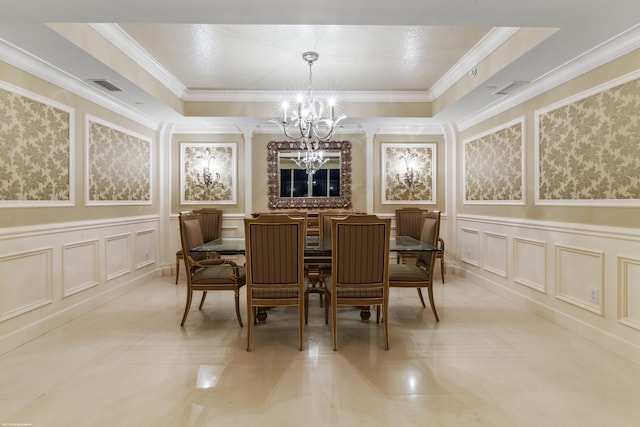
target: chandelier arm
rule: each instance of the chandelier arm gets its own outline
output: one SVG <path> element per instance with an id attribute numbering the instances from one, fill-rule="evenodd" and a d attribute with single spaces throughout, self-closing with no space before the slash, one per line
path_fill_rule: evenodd
<path id="1" fill-rule="evenodd" d="M 328 130 L 326 134 L 320 135 L 318 131 L 319 126 L 314 126 L 313 130 L 313 134 L 314 138 L 322 142 L 326 142 L 332 138 L 336 130 L 342 126 L 338 126 L 338 123 L 347 117 L 343 115 L 332 123 Z M 331 122 L 331 120 L 323 120 L 319 123 L 327 122 Z"/>

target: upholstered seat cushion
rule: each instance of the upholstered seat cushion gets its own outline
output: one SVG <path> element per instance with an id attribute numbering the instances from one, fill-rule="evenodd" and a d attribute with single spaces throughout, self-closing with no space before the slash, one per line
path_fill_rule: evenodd
<path id="1" fill-rule="evenodd" d="M 390 282 L 423 282 L 429 279 L 428 272 L 424 269 L 415 265 L 409 264 L 389 264 L 389 278 Z"/>
<path id="2" fill-rule="evenodd" d="M 298 288 L 276 288 L 272 289 L 258 288 L 253 288 L 252 291 L 253 298 L 269 298 L 273 299 L 290 298 L 298 298 Z"/>
<path id="3" fill-rule="evenodd" d="M 383 288 L 348 288 L 338 287 L 337 298 L 379 298 L 383 297 Z M 326 286 L 329 293 L 331 292 L 331 286 L 328 282 Z"/>
<path id="4" fill-rule="evenodd" d="M 191 283 L 194 284 L 205 284 L 216 283 L 225 284 L 232 283 L 231 275 L 233 274 L 233 269 L 231 265 L 222 265 L 218 266 L 198 269 L 193 273 Z M 238 267 L 239 273 L 239 278 L 241 283 L 245 282 L 245 267 L 241 266 Z"/>

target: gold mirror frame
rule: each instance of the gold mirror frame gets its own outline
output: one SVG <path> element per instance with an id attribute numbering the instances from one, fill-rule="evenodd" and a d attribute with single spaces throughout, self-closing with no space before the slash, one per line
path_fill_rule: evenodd
<path id="1" fill-rule="evenodd" d="M 279 153 L 284 152 L 296 152 L 300 151 L 298 143 L 293 141 L 270 141 L 268 145 L 268 193 L 270 209 L 311 209 L 334 208 L 351 208 L 351 143 L 347 141 L 338 141 L 320 142 L 318 150 L 326 151 L 340 151 L 340 196 L 334 197 L 280 197 L 279 170 Z"/>

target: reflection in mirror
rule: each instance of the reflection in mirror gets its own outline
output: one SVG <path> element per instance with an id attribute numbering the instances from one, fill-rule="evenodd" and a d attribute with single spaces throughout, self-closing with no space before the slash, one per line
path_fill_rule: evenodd
<path id="1" fill-rule="evenodd" d="M 271 141 L 268 145 L 269 207 L 273 209 L 290 208 L 347 208 L 351 206 L 351 144 L 347 141 L 338 142 L 334 141 L 326 142 L 321 142 L 318 150 L 311 152 L 304 150 L 300 152 L 298 143 L 286 141 L 282 142 Z"/>

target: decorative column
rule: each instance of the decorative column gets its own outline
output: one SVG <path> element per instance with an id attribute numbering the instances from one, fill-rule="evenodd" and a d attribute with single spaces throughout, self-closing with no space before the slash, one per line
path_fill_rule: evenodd
<path id="1" fill-rule="evenodd" d="M 158 205 L 159 213 L 158 240 L 158 251 L 160 262 L 159 266 L 163 275 L 171 275 L 176 274 L 171 270 L 175 264 L 176 248 L 165 242 L 171 242 L 172 240 L 169 234 L 172 230 L 171 225 L 171 142 L 175 124 L 163 122 L 159 127 L 157 140 L 158 158 L 157 162 L 158 166 L 156 173 L 158 188 Z"/>

